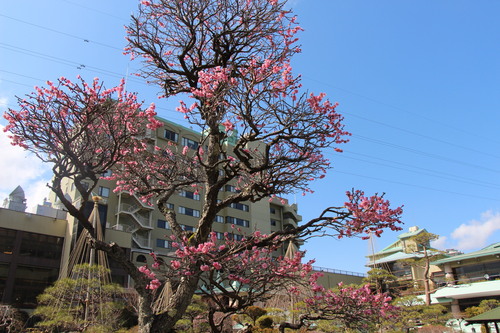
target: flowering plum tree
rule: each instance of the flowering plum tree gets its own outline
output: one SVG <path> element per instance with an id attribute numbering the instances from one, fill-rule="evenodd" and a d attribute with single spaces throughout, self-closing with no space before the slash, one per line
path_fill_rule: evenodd
<path id="1" fill-rule="evenodd" d="M 106 89 L 98 79 L 89 84 L 79 77 L 79 82 L 75 83 L 66 78 L 60 77 L 57 84 L 49 81 L 46 87 L 36 87 L 34 92 L 22 98 L 18 97 L 19 111 L 10 109 L 3 115 L 9 122 L 4 131 L 9 131 L 13 144 L 18 145 L 32 152 L 43 161 L 52 164 L 53 176 L 52 183 L 48 185 L 72 216 L 95 237 L 94 229 L 84 212 L 85 205 L 78 205 L 65 196 L 63 182 L 65 178 L 72 180 L 84 203 L 88 201 L 103 173 L 111 169 L 125 156 L 124 151 L 130 148 L 130 141 L 142 135 L 146 128 L 153 129 L 160 124 L 155 120 L 154 105 L 143 111 L 139 111 L 142 104 L 137 101 L 137 95 L 124 92 L 124 81 L 114 88 Z M 134 279 L 139 291 L 145 296 L 145 286 L 150 282 L 136 267 L 117 244 L 107 244 L 94 239 L 94 243 L 98 249 L 105 251 L 121 264 Z"/>
<path id="2" fill-rule="evenodd" d="M 378 323 L 385 319 L 395 316 L 397 308 L 389 304 L 391 298 L 387 294 L 373 293 L 368 284 L 360 288 L 349 286 L 343 286 L 341 282 L 335 290 L 328 290 L 311 282 L 314 295 L 304 300 L 309 311 L 301 315 L 299 323 L 295 324 L 289 323 L 281 323 L 279 327 L 279 332 L 285 332 L 285 328 L 299 329 L 309 322 L 319 320 L 332 320 L 340 326 L 349 330 L 354 330 L 365 329 Z"/>
<path id="3" fill-rule="evenodd" d="M 300 76 L 293 76 L 290 63 L 291 57 L 300 51 L 295 34 L 301 30 L 292 13 L 285 9 L 285 2 L 273 0 L 157 0 L 143 1 L 127 28 L 128 46 L 125 51 L 134 58 L 142 58 L 144 65 L 139 75 L 161 87 L 161 97 L 184 96 L 192 101 L 181 101 L 178 109 L 193 126 L 197 126 L 203 134 L 197 148 L 192 151 L 186 147 L 179 154 L 175 145 L 142 150 L 140 157 L 135 153 L 124 160 L 118 174 L 120 189 L 138 192 L 146 201 L 154 198 L 180 244 L 176 255 L 190 259 L 171 263 L 184 271 L 171 301 L 176 312 L 163 314 L 167 322 L 175 321 L 187 306 L 189 298 L 202 280 L 216 293 L 238 295 L 237 290 L 228 290 L 218 281 L 221 277 L 253 290 L 260 296 L 259 290 L 271 291 L 267 284 L 275 283 L 268 276 L 276 276 L 283 267 L 266 264 L 269 269 L 259 270 L 236 263 L 251 249 L 272 249 L 298 237 L 308 237 L 319 231 L 342 237 L 374 232 L 378 235 L 385 226 L 396 230 L 401 209 L 390 209 L 387 201 L 377 196 L 367 197 L 360 191 L 348 192 L 348 204 L 342 207 L 326 209 L 319 217 L 296 227 L 266 235 L 250 235 L 244 240 L 222 250 L 207 250 L 211 255 L 199 261 L 193 252 L 216 247 L 210 239 L 213 222 L 218 212 L 231 204 L 262 199 L 295 192 L 309 192 L 309 181 L 323 177 L 330 164 L 323 154 L 324 149 L 340 150 L 338 146 L 346 142 L 349 133 L 344 130 L 341 116 L 323 94 L 301 93 Z M 183 231 L 174 212 L 168 208 L 167 202 L 174 193 L 185 188 L 195 188 L 203 198 L 203 206 L 196 230 L 193 234 Z M 236 185 L 237 191 L 220 198 L 219 193 L 227 183 Z M 247 278 L 243 272 L 266 272 L 266 278 Z M 262 252 L 257 252 L 255 259 L 248 253 L 248 265 L 255 265 Z M 292 272 L 300 266 L 294 263 L 285 266 Z M 236 142 L 230 145 L 227 140 L 235 136 Z M 256 293 L 250 293 L 254 301 L 258 299 Z"/>
<path id="4" fill-rule="evenodd" d="M 187 277 L 197 277 L 199 294 L 209 301 L 209 322 L 213 332 L 219 332 L 222 328 L 225 318 L 250 306 L 257 301 L 264 301 L 274 296 L 277 292 L 291 290 L 295 290 L 298 285 L 307 283 L 306 277 L 312 270 L 312 261 L 305 263 L 300 263 L 304 253 L 298 251 L 292 258 L 273 256 L 281 245 L 281 241 L 276 240 L 270 245 L 265 246 L 259 245 L 267 236 L 256 231 L 249 239 L 234 240 L 227 236 L 222 244 L 218 239 L 213 231 L 210 235 L 208 241 L 196 246 L 190 245 L 188 239 L 178 242 L 173 242 L 173 247 L 177 248 L 176 253 L 176 259 L 165 265 L 154 255 L 156 273 L 152 272 L 145 266 L 140 269 L 146 273 L 152 281 L 150 285 L 153 289 L 158 280 L 157 275 L 161 272 L 162 279 L 167 279 L 177 286 Z M 220 314 L 216 321 L 216 313 Z"/>
<path id="5" fill-rule="evenodd" d="M 290 65 L 292 56 L 300 51 L 295 34 L 301 30 L 294 15 L 284 7 L 286 3 L 275 0 L 143 0 L 127 29 L 127 53 L 145 61 L 140 75 L 161 88 L 161 97 L 181 96 L 191 101 L 180 101 L 178 109 L 193 126 L 197 126 L 202 135 L 198 145 L 180 148 L 174 144 L 158 147 L 141 137 L 145 128 L 156 129 L 159 125 L 152 109 L 140 112 L 133 95 L 125 95 L 121 87 L 99 92 L 99 85 L 74 85 L 61 78 L 60 84 L 72 92 L 67 94 L 52 84 L 20 103 L 21 111 L 9 110 L 6 115 L 15 143 L 34 151 L 44 160 L 54 163 L 55 180 L 51 187 L 65 205 L 72 205 L 63 196 L 60 177 L 72 177 L 85 201 L 91 192 L 80 183 L 88 177 L 94 186 L 101 173 L 116 166 L 117 189 L 137 193 L 143 200 L 155 203 L 170 225 L 178 259 L 166 264 L 155 262 L 155 267 L 135 269 L 115 245 L 96 243 L 97 247 L 106 251 L 128 270 L 139 293 L 139 324 L 141 332 L 168 332 L 183 315 L 195 290 L 200 287 L 221 312 L 235 311 L 235 304 L 244 307 L 271 294 L 278 287 L 305 276 L 310 270 L 310 263 L 300 264 L 300 257 L 273 259 L 273 251 L 286 243 L 320 234 L 342 238 L 371 233 L 379 234 L 383 228 L 399 229 L 401 208 L 390 209 L 388 201 L 379 196 L 366 197 L 362 191 L 348 192 L 346 204 L 325 209 L 318 217 L 300 225 L 264 235 L 255 232 L 236 242 L 219 243 L 212 233 L 212 225 L 218 213 L 229 205 L 247 201 L 252 202 L 298 192 L 310 192 L 309 183 L 324 176 L 331 163 L 322 154 L 327 149 L 338 151 L 349 135 L 344 129 L 341 116 L 325 95 L 302 92 L 300 76 L 294 76 Z M 203 198 L 201 212 L 195 232 L 183 231 L 175 213 L 166 205 L 173 194 L 192 188 Z M 168 310 L 157 314 L 152 306 L 156 289 L 166 277 L 171 280 L 173 289 Z M 81 211 L 71 206 L 68 211 L 91 230 Z M 227 184 L 235 185 L 236 191 L 218 195 Z M 109 99 L 111 91 L 118 93 L 118 100 Z M 224 297 L 233 302 L 221 302 Z"/>
<path id="6" fill-rule="evenodd" d="M 76 209 L 64 195 L 60 182 L 66 177 L 72 179 L 84 202 L 88 200 L 102 174 L 114 167 L 124 156 L 124 151 L 133 137 L 138 135 L 147 127 L 152 128 L 159 123 L 155 120 L 154 105 L 144 111 L 138 111 L 141 106 L 135 94 L 124 93 L 124 80 L 115 88 L 105 89 L 96 77 L 90 85 L 79 77 L 79 83 L 73 83 L 68 78 L 60 77 L 57 84 L 47 80 L 47 87 L 35 87 L 36 91 L 23 98 L 18 97 L 19 111 L 9 109 L 3 116 L 10 122 L 5 128 L 14 145 L 18 145 L 32 152 L 43 161 L 53 163 L 54 180 L 50 187 L 69 210 L 70 214 L 79 218 L 86 228 L 93 232 L 93 227 L 83 215 L 84 207 Z M 83 183 L 85 179 L 90 181 Z"/>

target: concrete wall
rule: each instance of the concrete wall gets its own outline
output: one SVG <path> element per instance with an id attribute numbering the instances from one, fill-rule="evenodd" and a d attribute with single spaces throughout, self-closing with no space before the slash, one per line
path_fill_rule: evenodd
<path id="1" fill-rule="evenodd" d="M 324 275 L 318 279 L 318 283 L 328 289 L 336 287 L 341 281 L 344 285 L 353 284 L 362 284 L 362 279 L 365 277 L 364 274 L 344 271 L 338 270 L 315 267 L 314 270 L 316 272 L 322 272 Z"/>
<path id="2" fill-rule="evenodd" d="M 30 232 L 55 236 L 62 237 L 66 236 L 68 221 L 29 213 L 20 212 L 2 208 L 0 208 L 0 226 L 4 228 L 27 231 Z"/>

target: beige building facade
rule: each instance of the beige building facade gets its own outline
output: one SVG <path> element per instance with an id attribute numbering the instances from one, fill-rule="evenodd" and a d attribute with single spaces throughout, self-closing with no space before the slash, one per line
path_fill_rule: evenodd
<path id="1" fill-rule="evenodd" d="M 115 193 L 116 183 L 110 180 L 101 179 L 95 189 L 95 194 L 102 198 L 99 204 L 100 218 L 103 227 L 106 241 L 115 242 L 129 251 L 132 259 L 138 265 L 152 263 L 151 252 L 164 257 L 172 257 L 175 251 L 172 247 L 171 234 L 170 228 L 164 217 L 156 207 L 144 203 L 137 196 L 124 192 Z M 225 235 L 237 240 L 258 230 L 264 234 L 285 228 L 289 225 L 296 227 L 301 220 L 296 204 L 289 204 L 286 199 L 275 198 L 271 200 L 265 199 L 255 203 L 249 202 L 237 203 L 223 209 L 216 218 L 213 225 L 213 230 L 216 234 L 218 239 L 224 239 Z M 154 132 L 149 132 L 150 139 L 159 147 L 169 146 L 180 151 L 186 146 L 190 149 L 197 149 L 200 141 L 201 134 L 190 129 L 173 123 L 165 119 L 158 119 L 165 124 Z M 203 192 L 198 193 L 190 189 L 185 189 L 173 195 L 169 202 L 169 208 L 175 211 L 179 222 L 185 230 L 195 231 L 200 216 L 203 203 Z M 68 180 L 63 185 L 63 189 L 67 198 L 78 205 L 80 199 L 74 184 Z M 218 194 L 221 200 L 232 193 L 239 190 L 236 185 L 230 183 Z M 68 219 L 73 229 L 73 235 L 78 234 L 79 227 L 69 215 Z M 53 195 L 50 200 L 54 206 L 58 207 L 58 201 Z M 234 134 L 225 144 L 234 143 L 236 138 Z M 127 285 L 130 281 L 124 281 L 120 278 L 116 281 Z M 89 214 L 92 204 L 87 203 Z M 284 255 L 286 248 L 280 253 Z M 110 171 L 106 176 L 112 175 Z"/>
<path id="2" fill-rule="evenodd" d="M 19 308 L 33 308 L 36 304 L 36 296 L 58 279 L 62 262 L 67 262 L 70 251 L 71 230 L 66 220 L 8 209 L 0 207 L 0 296 L 2 304 L 12 304 Z"/>
<path id="3" fill-rule="evenodd" d="M 61 275 L 65 275 L 66 269 L 70 254 L 82 229 L 70 215 L 65 213 L 64 208 L 52 192 L 49 199 L 37 208 L 38 214 L 24 213 L 26 207 L 24 193 L 21 188 L 16 188 L 4 205 L 9 205 L 0 210 L 0 287 L 2 302 L 15 305 L 22 308 L 34 307 L 38 295 Z M 96 186 L 94 195 L 101 197 L 98 207 L 99 217 L 104 234 L 105 241 L 116 243 L 124 249 L 136 265 L 152 264 L 151 251 L 168 260 L 175 256 L 170 237 L 171 231 L 164 217 L 156 207 L 143 203 L 137 196 L 122 192 L 115 193 L 116 182 L 102 178 Z M 253 203 L 249 202 L 234 204 L 222 210 L 213 222 L 213 230 L 221 241 L 227 236 L 237 240 L 258 230 L 262 233 L 266 234 L 292 226 L 296 227 L 301 220 L 296 204 L 290 204 L 286 199 L 274 198 Z M 172 196 L 169 208 L 175 210 L 179 222 L 185 230 L 196 230 L 203 203 L 203 193 L 197 193 L 193 190 L 185 189 Z M 175 145 L 181 150 L 186 146 L 191 149 L 196 149 L 202 134 L 160 118 L 165 125 L 149 135 L 156 146 Z M 364 274 L 317 268 L 325 274 L 319 281 L 326 287 L 333 287 L 342 281 L 346 283 L 360 283 Z M 66 180 L 62 187 L 66 197 L 77 207 L 84 204 L 88 216 L 94 207 L 94 202 L 82 202 L 72 181 Z M 123 269 L 111 260 L 110 265 L 113 281 L 127 287 L 131 287 L 131 281 Z M 219 194 L 220 200 L 238 190 L 236 184 L 229 183 Z M 237 137 L 233 136 L 228 139 L 226 144 L 233 144 Z M 285 255 L 286 248 L 282 248 L 277 255 Z M 110 171 L 104 176 L 111 176 Z"/>

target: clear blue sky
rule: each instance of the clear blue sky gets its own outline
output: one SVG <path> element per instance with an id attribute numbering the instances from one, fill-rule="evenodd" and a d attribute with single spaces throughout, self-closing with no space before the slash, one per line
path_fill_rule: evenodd
<path id="1" fill-rule="evenodd" d="M 367 193 L 382 192 L 396 205 L 405 204 L 404 228 L 417 225 L 441 236 L 437 244 L 440 248 L 455 248 L 468 252 L 500 240 L 500 141 L 499 135 L 500 83 L 500 19 L 500 2 L 493 0 L 424 0 L 418 1 L 296 0 L 290 2 L 305 32 L 300 35 L 303 52 L 294 59 L 294 72 L 302 74 L 304 87 L 313 92 L 326 92 L 331 100 L 339 102 L 347 128 L 354 135 L 342 154 L 327 153 L 334 165 L 327 178 L 312 184 L 315 194 L 295 197 L 304 220 L 314 217 L 326 206 L 343 204 L 345 190 L 353 188 L 364 189 Z M 78 73 L 88 80 L 98 75 L 109 86 L 115 85 L 121 77 L 133 72 L 141 65 L 120 53 L 125 43 L 123 26 L 136 7 L 136 1 L 126 0 L 19 0 L 0 2 L 0 107 L 15 107 L 15 96 L 30 92 L 35 85 L 64 76 L 74 79 Z M 0 140 L 1 158 L 0 165 L 0 194 L 2 199 L 20 183 L 25 189 L 32 207 L 44 194 L 41 187 L 51 172 L 20 151 L 11 149 L 2 133 Z M 309 258 L 316 258 L 319 266 L 362 272 L 369 249 L 368 243 L 359 239 L 343 240 L 326 238 L 309 241 L 305 246 Z M 183 117 L 174 111 L 177 101 L 156 100 L 157 89 L 146 85 L 135 77 L 128 80 L 128 90 L 138 92 L 141 100 L 158 103 L 159 115 L 180 122 Z M 388 232 L 374 243 L 378 251 L 393 241 L 398 233 Z"/>

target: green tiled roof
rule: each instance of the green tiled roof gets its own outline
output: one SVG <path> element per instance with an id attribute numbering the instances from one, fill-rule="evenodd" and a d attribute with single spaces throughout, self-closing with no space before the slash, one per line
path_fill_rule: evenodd
<path id="1" fill-rule="evenodd" d="M 492 255 L 500 255 L 500 242 L 490 245 L 480 250 L 473 252 L 449 257 L 432 262 L 433 265 L 441 265 L 446 263 L 459 261 L 469 259 L 479 258 Z"/>
<path id="2" fill-rule="evenodd" d="M 375 262 L 372 260 L 366 265 L 371 266 L 375 264 L 378 264 L 390 262 L 395 262 L 401 260 L 409 259 L 414 258 L 419 258 L 423 256 L 422 254 L 414 253 L 405 253 L 400 251 L 379 259 L 376 259 Z"/>
<path id="3" fill-rule="evenodd" d="M 466 319 L 467 322 L 472 323 L 477 322 L 475 323 L 490 322 L 500 322 L 500 307 L 496 308 L 478 315 L 468 319 Z"/>
<path id="4" fill-rule="evenodd" d="M 426 229 L 418 229 L 414 231 L 410 231 L 402 234 L 398 236 L 398 239 L 403 239 L 412 237 L 417 235 L 423 232 L 427 232 Z"/>
<path id="5" fill-rule="evenodd" d="M 403 249 L 400 242 L 398 241 L 397 241 L 388 246 L 375 254 L 391 253 L 392 252 L 402 251 Z"/>
<path id="6" fill-rule="evenodd" d="M 422 232 L 427 231 L 424 229 L 418 229 L 414 231 L 409 231 L 397 236 L 398 240 L 392 243 L 383 249 L 368 257 L 372 257 L 378 255 L 385 255 L 396 252 L 403 251 L 403 246 L 401 240 L 412 237 L 421 233 Z"/>

